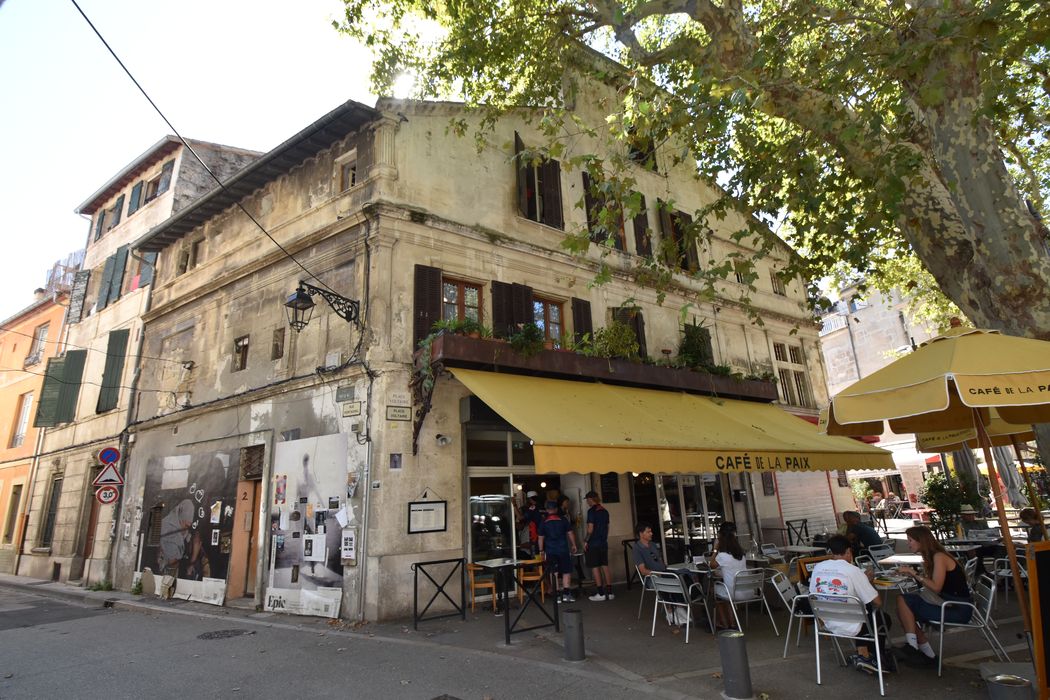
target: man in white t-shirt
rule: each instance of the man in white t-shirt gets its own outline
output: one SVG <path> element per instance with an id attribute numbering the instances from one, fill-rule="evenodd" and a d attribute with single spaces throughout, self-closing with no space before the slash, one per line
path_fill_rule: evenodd
<path id="1" fill-rule="evenodd" d="M 871 606 L 881 607 L 881 598 L 871 583 L 872 571 L 866 574 L 853 564 L 853 556 L 849 541 L 844 535 L 835 535 L 828 539 L 827 546 L 833 558 L 816 563 L 810 577 L 810 593 L 813 598 L 834 600 L 846 596 L 856 597 L 871 610 Z M 872 643 L 857 640 L 857 653 L 848 659 L 855 668 L 870 673 L 877 672 Z M 850 635 L 864 634 L 871 635 L 866 624 L 829 621 L 824 624 L 828 630 L 837 634 Z M 893 662 L 887 653 L 882 651 L 884 670 L 893 670 Z M 880 643 L 885 650 L 883 640 L 880 634 Z"/>

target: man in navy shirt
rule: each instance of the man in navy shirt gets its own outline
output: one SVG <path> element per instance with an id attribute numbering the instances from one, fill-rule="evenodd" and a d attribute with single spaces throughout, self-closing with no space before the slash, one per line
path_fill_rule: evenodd
<path id="1" fill-rule="evenodd" d="M 850 543 L 855 555 L 860 553 L 868 547 L 882 545 L 882 540 L 875 529 L 868 525 L 861 522 L 860 515 L 857 511 L 845 511 L 842 516 L 847 526 L 845 534 Z"/>
<path id="2" fill-rule="evenodd" d="M 557 501 L 549 500 L 546 504 L 547 515 L 539 529 L 538 545 L 541 552 L 545 553 L 555 572 L 561 575 L 561 592 L 556 591 L 560 603 L 575 603 L 570 589 L 571 569 L 571 554 L 577 551 L 575 536 L 567 519 L 560 513 Z M 555 579 L 557 584 L 557 574 Z"/>
<path id="3" fill-rule="evenodd" d="M 585 495 L 589 506 L 586 523 L 586 536 L 584 545 L 585 559 L 587 566 L 591 568 L 597 587 L 597 593 L 589 597 L 590 601 L 614 600 L 608 554 L 608 535 L 610 518 L 609 513 L 601 503 L 600 495 L 592 490 Z"/>

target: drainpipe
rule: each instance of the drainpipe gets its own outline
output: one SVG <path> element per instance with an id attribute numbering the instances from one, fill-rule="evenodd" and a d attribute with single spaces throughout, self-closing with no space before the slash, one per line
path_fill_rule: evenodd
<path id="1" fill-rule="evenodd" d="M 360 536 L 357 540 L 358 556 L 357 621 L 363 621 L 365 617 L 365 590 L 369 557 L 368 550 L 371 496 L 371 468 L 374 457 L 374 443 L 371 436 L 372 394 L 373 377 L 367 363 L 363 358 L 359 358 L 368 382 L 368 391 L 364 416 L 364 434 L 367 445 L 362 483 L 358 484 L 357 489 L 364 489 L 361 499 L 362 511 Z M 364 318 L 362 322 L 362 334 L 369 327 L 367 321 L 370 310 L 370 277 L 371 255 L 370 238 L 377 219 L 370 215 L 366 216 L 364 241 L 365 253 L 365 277 L 362 301 Z M 367 350 L 362 339 L 361 351 L 367 357 Z M 355 439 L 360 440 L 360 436 L 355 434 Z"/>
<path id="2" fill-rule="evenodd" d="M 846 324 L 851 351 L 851 354 L 854 362 L 857 381 L 862 378 L 861 370 L 857 354 L 854 336 L 851 323 L 853 320 L 850 313 L 846 313 Z"/>

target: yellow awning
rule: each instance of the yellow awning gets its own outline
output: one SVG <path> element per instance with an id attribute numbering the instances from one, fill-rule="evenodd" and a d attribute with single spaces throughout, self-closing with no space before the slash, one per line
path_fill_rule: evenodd
<path id="1" fill-rule="evenodd" d="M 490 407 L 532 440 L 537 472 L 574 473 L 603 472 L 650 472 L 681 473 L 777 470 L 798 471 L 895 468 L 890 452 L 849 438 L 821 435 L 815 426 L 773 405 L 672 392 L 451 368 L 452 374 Z"/>

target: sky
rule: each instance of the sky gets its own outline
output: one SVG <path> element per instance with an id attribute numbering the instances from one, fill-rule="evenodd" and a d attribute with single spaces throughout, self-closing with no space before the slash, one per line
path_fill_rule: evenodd
<path id="1" fill-rule="evenodd" d="M 86 245 L 89 223 L 73 211 L 115 174 L 170 131 L 98 39 L 70 0 L 0 0 L 0 91 L 4 106 L 0 111 L 0 219 L 5 225 L 6 250 L 0 257 L 0 319 L 8 318 L 31 303 L 33 290 L 44 285 L 51 265 Z M 348 99 L 374 105 L 375 97 L 368 92 L 371 56 L 363 46 L 332 29 L 331 21 L 341 16 L 340 0 L 182 0 L 176 3 L 153 0 L 78 0 L 80 7 L 182 136 L 266 152 Z"/>

